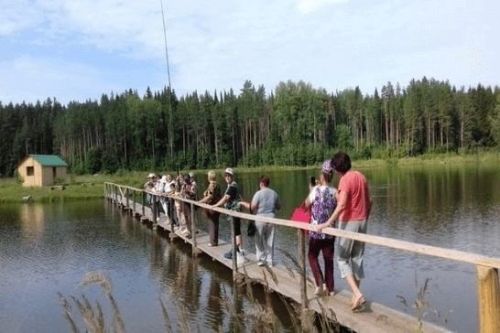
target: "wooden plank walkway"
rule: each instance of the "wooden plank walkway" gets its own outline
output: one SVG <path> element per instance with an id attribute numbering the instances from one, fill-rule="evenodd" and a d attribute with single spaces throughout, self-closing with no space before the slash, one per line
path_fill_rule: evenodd
<path id="1" fill-rule="evenodd" d="M 322 314 L 326 314 L 332 319 L 337 321 L 342 325 L 358 332 L 416 332 L 420 329 L 424 332 L 450 332 L 446 329 L 427 322 L 419 322 L 417 318 L 390 308 L 386 306 L 369 301 L 363 312 L 355 313 L 351 312 L 351 293 L 344 290 L 332 296 L 314 297 L 314 286 L 309 280 L 306 284 L 306 293 L 308 308 Z M 248 260 L 245 264 L 238 266 L 238 273 L 264 285 L 271 290 L 284 296 L 300 304 L 302 304 L 301 287 L 301 274 L 280 264 L 265 268 L 257 265 L 255 255 L 246 254 Z M 231 249 L 231 244 L 220 239 L 218 247 L 208 247 L 209 240 L 208 234 L 199 230 L 196 235 L 196 248 L 192 238 L 188 239 L 174 229 L 172 233 L 170 221 L 166 216 L 162 215 L 156 218 L 157 222 L 155 226 L 165 230 L 173 237 L 178 238 L 193 246 L 194 253 L 204 253 L 230 269 L 233 269 L 233 262 L 223 257 L 223 254 Z M 150 208 L 130 199 L 126 193 L 106 193 L 108 198 L 142 220 L 151 222 L 156 219 Z"/>

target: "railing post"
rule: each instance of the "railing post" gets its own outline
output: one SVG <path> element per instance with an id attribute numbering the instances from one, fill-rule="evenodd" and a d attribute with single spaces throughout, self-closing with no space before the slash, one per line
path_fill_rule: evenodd
<path id="1" fill-rule="evenodd" d="M 158 206 L 157 208 L 158 203 L 156 195 L 153 195 L 152 198 L 152 212 L 153 224 L 153 228 L 156 229 L 157 223 L 157 218 Z"/>
<path id="2" fill-rule="evenodd" d="M 137 194 L 136 190 L 133 190 L 133 209 L 132 216 L 135 216 L 136 210 L 136 194 Z"/>
<path id="3" fill-rule="evenodd" d="M 232 254 L 232 261 L 233 277 L 233 281 L 236 281 L 238 271 L 237 264 L 237 254 L 236 245 L 235 232 L 234 221 L 234 217 L 231 217 L 231 224 L 230 222 L 231 228 L 231 238 L 232 250 L 231 248 Z"/>
<path id="4" fill-rule="evenodd" d="M 127 188 L 125 188 L 126 205 L 127 211 L 130 207 L 129 202 L 129 189 Z"/>
<path id="5" fill-rule="evenodd" d="M 175 218 L 174 216 L 176 215 L 175 206 L 175 201 L 173 198 L 169 197 L 167 197 L 168 206 L 168 213 L 167 213 L 170 219 L 171 233 L 170 235 L 173 236 L 174 234 L 175 223 Z"/>
<path id="6" fill-rule="evenodd" d="M 196 231 L 197 229 L 196 228 L 194 209 L 195 207 L 193 203 L 190 203 L 190 207 L 191 209 L 190 213 L 191 225 L 191 232 L 193 244 L 192 251 L 194 255 L 197 255 L 198 253 L 197 244 Z"/>
<path id="7" fill-rule="evenodd" d="M 486 267 L 477 265 L 478 290 L 477 294 L 478 300 L 479 328 L 479 333 L 493 333 L 500 332 L 500 286 L 498 270 L 497 268 Z"/>
<path id="8" fill-rule="evenodd" d="M 145 212 L 146 196 L 146 192 L 144 191 L 142 191 L 142 217 L 145 217 Z"/>
<path id="9" fill-rule="evenodd" d="M 308 308 L 306 277 L 306 263 L 305 256 L 306 258 L 305 243 L 306 243 L 305 238 L 305 231 L 301 229 L 297 229 L 298 241 L 298 260 L 300 267 L 300 287 L 301 301 L 302 311 Z"/>

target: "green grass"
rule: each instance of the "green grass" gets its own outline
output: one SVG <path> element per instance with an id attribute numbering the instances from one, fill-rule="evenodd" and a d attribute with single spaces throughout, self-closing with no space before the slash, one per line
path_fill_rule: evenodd
<path id="1" fill-rule="evenodd" d="M 72 200 L 99 199 L 103 197 L 103 183 L 107 181 L 141 188 L 144 183 L 148 171 L 119 171 L 114 174 L 82 175 L 70 175 L 66 182 L 64 191 L 56 187 L 30 188 L 25 188 L 14 178 L 0 179 L 0 203 L 13 202 L 23 202 L 23 197 L 30 196 L 34 202 L 48 202 Z M 370 168 L 387 167 L 387 165 L 402 167 L 423 166 L 438 166 L 445 165 L 461 167 L 465 164 L 480 163 L 500 163 L 500 152 L 482 152 L 477 154 L 457 154 L 453 153 L 433 154 L 427 154 L 416 157 L 385 160 L 381 159 L 361 160 L 353 161 L 353 168 Z M 305 167 L 283 166 L 265 166 L 254 168 L 241 167 L 235 168 L 237 173 L 264 171 L 287 171 L 319 168 L 321 164 Z M 198 175 L 205 174 L 207 170 L 197 170 Z M 215 169 L 220 172 L 224 169 Z M 173 176 L 177 172 L 171 172 Z"/>
<path id="2" fill-rule="evenodd" d="M 67 200 L 77 200 L 101 198 L 103 195 L 103 189 L 102 180 L 95 182 L 73 182 L 66 184 L 64 190 L 53 187 L 24 187 L 14 178 L 0 180 L 0 202 L 22 202 L 24 197 L 30 196 L 32 201 L 39 202 L 49 202 Z"/>

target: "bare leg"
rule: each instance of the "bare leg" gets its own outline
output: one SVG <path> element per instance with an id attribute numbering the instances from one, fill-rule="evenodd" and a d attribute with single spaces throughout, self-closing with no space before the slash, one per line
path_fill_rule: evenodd
<path id="1" fill-rule="evenodd" d="M 359 308 L 365 301 L 364 302 L 364 297 L 359 288 L 360 282 L 360 280 L 358 280 L 351 274 L 346 277 L 346 280 L 353 293 L 352 304 L 352 309 L 353 311 L 359 309 Z"/>
<path id="2" fill-rule="evenodd" d="M 237 247 L 241 249 L 242 247 L 242 239 L 241 235 L 238 235 L 234 238 L 236 239 L 236 243 Z"/>

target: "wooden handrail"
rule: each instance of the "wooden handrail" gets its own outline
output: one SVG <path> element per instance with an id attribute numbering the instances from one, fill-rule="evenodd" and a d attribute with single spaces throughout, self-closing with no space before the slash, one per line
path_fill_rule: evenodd
<path id="1" fill-rule="evenodd" d="M 419 254 L 436 257 L 493 268 L 500 268 L 500 258 L 496 258 L 478 254 L 470 253 L 458 250 L 449 249 L 428 245 L 411 242 L 373 235 L 356 233 L 335 228 L 325 228 L 321 232 L 331 235 L 361 241 L 366 243 Z M 314 231 L 310 224 L 300 223 L 284 219 L 267 217 L 234 211 L 212 206 L 187 199 L 173 196 L 159 195 L 160 194 L 128 186 L 105 182 L 108 184 L 136 191 L 148 193 L 155 196 L 166 197 L 170 197 L 187 203 L 191 203 L 202 208 L 219 212 L 227 215 L 249 220 L 263 222 L 302 230 Z"/>
<path id="2" fill-rule="evenodd" d="M 469 253 L 463 251 L 448 249 L 373 235 L 351 232 L 334 228 L 326 228 L 321 231 L 330 235 L 347 238 L 371 244 L 414 253 L 457 261 L 476 265 L 477 272 L 479 329 L 480 333 L 495 333 L 500 331 L 500 287 L 499 279 L 500 259 L 477 254 Z M 104 186 L 116 186 L 123 197 L 123 190 L 138 192 L 142 192 L 143 203 L 142 207 L 144 212 L 144 194 L 148 193 L 153 196 L 160 197 L 167 197 L 191 204 L 191 214 L 193 214 L 193 205 L 239 218 L 273 224 L 303 230 L 314 231 L 310 224 L 300 223 L 284 219 L 273 218 L 238 212 L 217 207 L 217 208 L 191 200 L 179 197 L 156 193 L 128 186 L 106 182 Z M 233 256 L 233 271 L 237 273 L 234 230 L 234 224 L 231 225 Z M 303 233 L 298 231 L 299 239 L 299 255 L 304 261 L 305 243 Z M 302 286 L 301 297 L 303 308 L 307 307 L 307 300 L 305 278 L 301 280 Z M 196 247 L 196 238 L 193 238 L 194 244 L 193 251 Z M 157 216 L 152 216 L 155 223 Z M 305 274 L 305 264 L 302 268 Z M 126 198 L 128 207 L 128 195 Z"/>

